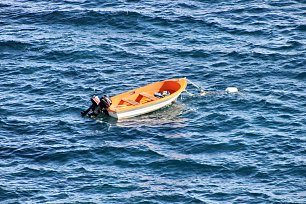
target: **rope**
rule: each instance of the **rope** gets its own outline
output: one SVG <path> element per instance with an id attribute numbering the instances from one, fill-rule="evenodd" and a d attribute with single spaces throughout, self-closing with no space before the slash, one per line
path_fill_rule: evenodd
<path id="1" fill-rule="evenodd" d="M 204 90 L 204 88 L 203 88 L 191 81 L 192 80 L 187 79 L 188 82 L 199 90 L 199 95 L 202 96 L 209 94 L 210 92 Z M 189 92 L 186 90 L 186 94 L 187 93 L 191 96 L 193 96 L 196 95 Z"/>
<path id="2" fill-rule="evenodd" d="M 199 89 L 200 92 L 203 92 L 204 90 L 204 89 L 191 81 L 192 80 L 187 79 L 188 82 L 194 86 Z"/>
<path id="3" fill-rule="evenodd" d="M 185 89 L 185 91 L 189 96 L 193 96 L 195 95 L 189 92 Z"/>
<path id="4" fill-rule="evenodd" d="M 204 96 L 208 94 L 220 94 L 233 93 L 237 93 L 239 92 L 237 88 L 235 87 L 226 87 L 228 88 L 224 91 L 213 91 L 215 92 L 209 91 L 205 91 L 205 89 L 191 81 L 192 80 L 187 79 L 188 82 L 199 90 L 199 94 L 200 96 Z M 196 95 L 189 92 L 186 90 L 184 91 L 190 95 L 191 96 L 193 96 Z"/>

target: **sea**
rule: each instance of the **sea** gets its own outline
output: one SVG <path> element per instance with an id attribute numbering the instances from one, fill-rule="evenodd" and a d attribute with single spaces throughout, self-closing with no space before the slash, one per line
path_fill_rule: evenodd
<path id="1" fill-rule="evenodd" d="M 0 204 L 61 203 L 140 203 L 144 204 L 201 203 L 215 204 L 224 203 L 306 203 L 306 0 L 300 0 L 71 0 L 0 0 Z M 114 95 L 158 81 L 183 77 L 212 94 L 198 95 L 198 89 L 189 84 L 186 90 L 191 94 L 183 93 L 175 103 L 152 113 L 120 121 L 102 114 L 96 118 L 82 117 L 80 112 L 90 107 L 90 98 L 94 95 Z M 226 87 L 238 87 L 239 93 L 223 94 Z"/>

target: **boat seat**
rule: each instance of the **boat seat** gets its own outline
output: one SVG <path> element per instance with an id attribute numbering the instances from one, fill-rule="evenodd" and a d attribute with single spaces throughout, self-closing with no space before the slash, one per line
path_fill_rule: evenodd
<path id="1" fill-rule="evenodd" d="M 147 98 L 148 98 L 153 101 L 157 99 L 157 98 L 152 95 L 149 94 L 145 92 L 141 92 L 143 93 L 138 94 Z"/>
<path id="2" fill-rule="evenodd" d="M 139 103 L 130 99 L 126 98 L 122 98 L 121 100 L 128 103 L 132 105 L 139 105 Z"/>

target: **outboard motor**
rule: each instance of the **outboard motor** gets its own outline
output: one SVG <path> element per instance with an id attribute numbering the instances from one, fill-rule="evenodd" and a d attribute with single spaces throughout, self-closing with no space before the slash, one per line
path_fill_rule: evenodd
<path id="1" fill-rule="evenodd" d="M 107 96 L 105 95 L 102 97 L 101 98 L 100 103 L 102 107 L 106 109 L 110 107 L 112 103 L 111 99 Z"/>
<path id="2" fill-rule="evenodd" d="M 111 106 L 112 102 L 110 98 L 108 96 L 104 95 L 103 95 L 100 100 L 100 104 L 99 105 L 102 111 L 107 115 L 109 115 L 108 110 L 107 112 L 107 108 L 109 108 Z"/>
<path id="3" fill-rule="evenodd" d="M 100 113 L 103 112 L 107 115 L 109 115 L 107 108 L 109 108 L 111 106 L 112 102 L 110 98 L 107 96 L 105 95 L 100 98 L 97 96 L 93 96 L 91 99 L 92 105 L 86 110 L 81 112 L 81 115 L 84 116 L 88 114 L 90 116 L 96 116 Z"/>
<path id="4" fill-rule="evenodd" d="M 93 96 L 91 99 L 92 104 L 98 106 L 100 102 L 100 100 L 98 96 Z"/>

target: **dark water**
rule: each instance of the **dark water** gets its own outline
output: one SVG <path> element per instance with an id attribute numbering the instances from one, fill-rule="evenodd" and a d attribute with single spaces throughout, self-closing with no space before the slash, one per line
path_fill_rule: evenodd
<path id="1" fill-rule="evenodd" d="M 2 0 L 0 5 L 0 203 L 306 203 L 306 9 L 306 2 L 302 0 L 250 1 L 246 0 L 150 1 L 130 0 L 124 1 L 76 0 L 28 1 Z M 241 90 L 241 94 L 227 95 L 189 96 L 185 93 L 176 104 L 148 115 L 118 122 L 102 115 L 98 120 L 80 117 L 80 111 L 89 106 L 89 97 L 94 94 L 115 94 L 156 81 L 176 77 L 186 77 L 209 90 L 223 90 L 229 86 L 236 86 Z M 189 91 L 197 91 L 190 87 Z"/>

